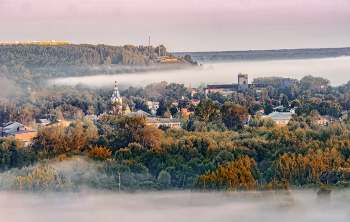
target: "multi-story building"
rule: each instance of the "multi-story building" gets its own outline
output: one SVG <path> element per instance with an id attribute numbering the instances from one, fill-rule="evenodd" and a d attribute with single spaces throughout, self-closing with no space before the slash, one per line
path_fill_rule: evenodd
<path id="1" fill-rule="evenodd" d="M 244 74 L 240 73 L 238 75 L 238 83 L 227 84 L 217 85 L 206 85 L 208 86 L 204 90 L 206 96 L 210 93 L 220 92 L 224 95 L 230 94 L 234 91 L 242 90 L 254 87 L 256 88 L 258 92 L 268 87 L 269 86 L 283 88 L 293 84 L 293 82 L 289 79 L 291 78 L 285 78 L 283 82 L 277 83 L 263 83 L 249 84 L 248 81 L 248 74 Z"/>
<path id="2" fill-rule="evenodd" d="M 268 115 L 262 117 L 265 118 L 270 118 L 279 126 L 283 126 L 287 125 L 290 120 L 292 117 L 292 112 L 273 112 Z"/>
<path id="3" fill-rule="evenodd" d="M 31 144 L 30 143 L 32 138 L 36 136 L 37 134 L 37 130 L 31 127 L 15 122 L 9 122 L 1 125 L 0 129 L 1 137 L 8 137 L 12 136 L 15 138 L 20 140 L 25 143 L 25 145 Z"/>
<path id="4" fill-rule="evenodd" d="M 181 127 L 182 120 L 181 119 L 171 118 L 152 118 L 147 120 L 146 124 L 150 126 L 155 126 L 153 127 L 159 128 L 159 126 L 167 126 L 171 128 L 178 129 L 182 128 Z"/>

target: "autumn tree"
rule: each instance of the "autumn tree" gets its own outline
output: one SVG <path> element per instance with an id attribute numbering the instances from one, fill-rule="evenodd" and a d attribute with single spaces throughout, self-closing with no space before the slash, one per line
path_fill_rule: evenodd
<path id="1" fill-rule="evenodd" d="M 70 149 L 66 140 L 66 135 L 65 128 L 61 126 L 53 126 L 49 127 L 45 127 L 39 130 L 36 137 L 33 138 L 33 142 L 32 146 L 34 150 L 38 153 L 62 152 L 71 150 Z"/>
<path id="2" fill-rule="evenodd" d="M 198 178 L 195 183 L 195 188 L 204 190 L 227 189 L 246 189 L 248 190 L 253 188 L 255 184 L 255 179 L 259 179 L 259 173 L 256 164 L 254 160 L 248 157 L 243 157 L 239 156 L 236 161 L 227 163 L 223 166 L 219 165 L 216 171 L 214 172 L 207 171 L 206 173 Z"/>

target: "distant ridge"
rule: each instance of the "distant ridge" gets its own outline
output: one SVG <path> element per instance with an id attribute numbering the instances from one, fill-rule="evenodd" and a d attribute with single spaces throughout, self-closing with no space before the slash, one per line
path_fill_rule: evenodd
<path id="1" fill-rule="evenodd" d="M 238 51 L 220 51 L 198 52 L 172 52 L 172 54 L 183 57 L 185 55 L 191 55 L 192 59 L 201 62 L 208 62 L 243 61 L 275 60 L 298 59 L 309 59 L 328 58 L 332 58 L 344 56 L 350 56 L 350 47 L 345 47 L 343 48 L 329 48 L 291 49 L 269 50 L 260 50 Z"/>

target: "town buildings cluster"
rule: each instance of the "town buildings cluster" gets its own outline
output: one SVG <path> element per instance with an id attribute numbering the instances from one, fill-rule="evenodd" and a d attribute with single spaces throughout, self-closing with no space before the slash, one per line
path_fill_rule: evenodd
<path id="1" fill-rule="evenodd" d="M 115 79 L 115 86 L 110 100 L 115 110 L 110 111 L 110 114 L 133 116 L 140 116 L 146 118 L 146 124 L 150 126 L 159 127 L 164 126 L 180 130 L 183 120 L 179 118 L 174 118 L 171 116 L 168 118 L 162 118 L 157 115 L 157 110 L 160 106 L 160 102 L 148 101 L 147 104 L 149 112 L 141 110 L 131 112 L 127 104 L 126 108 L 123 112 L 123 101 L 118 88 L 117 81 Z M 222 85 L 209 85 L 204 89 L 206 94 L 215 92 L 219 92 L 224 95 L 238 90 L 247 89 L 254 86 L 257 90 L 261 90 L 269 86 L 284 88 L 294 83 L 289 78 L 285 78 L 283 82 L 275 83 L 253 84 L 248 84 L 248 75 L 240 73 L 238 75 L 238 83 Z M 31 139 L 37 135 L 38 130 L 20 123 L 14 122 L 9 122 L 7 123 L 3 123 L 0 127 L 1 137 L 13 137 L 22 141 L 26 145 L 30 145 Z M 263 109 L 259 111 L 262 115 L 262 118 L 270 118 L 275 122 L 277 126 L 286 126 L 291 119 L 297 107 L 287 109 L 283 106 L 274 107 L 274 111 L 266 116 Z M 47 119 L 40 119 L 37 127 L 44 127 L 59 126 L 68 127 L 74 120 L 59 120 L 52 122 Z M 341 119 L 348 115 L 348 111 L 344 111 L 339 119 L 326 115 L 318 115 L 316 122 L 319 124 L 326 126 L 329 122 L 333 122 Z M 178 111 L 181 111 L 183 115 L 191 116 L 195 112 L 195 108 L 200 102 L 199 98 L 189 100 L 190 106 L 182 108 Z M 99 116 L 93 115 L 87 115 L 83 118 L 94 122 L 105 114 L 100 114 Z M 248 127 L 251 116 L 249 115 L 246 119 L 246 127 Z M 178 103 L 173 101 L 172 105 L 178 108 Z"/>

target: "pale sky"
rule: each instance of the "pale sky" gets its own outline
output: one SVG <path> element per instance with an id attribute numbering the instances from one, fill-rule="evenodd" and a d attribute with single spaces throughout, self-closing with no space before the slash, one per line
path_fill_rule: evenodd
<path id="1" fill-rule="evenodd" d="M 151 45 L 163 44 L 170 52 L 191 51 L 218 51 L 305 48 L 350 47 L 350 0 L 156 0 L 68 0 L 0 0 L 0 42 L 19 41 L 41 41 L 52 40 L 79 43 L 118 45 L 130 44 L 135 45 L 148 45 L 148 35 L 151 35 Z"/>

